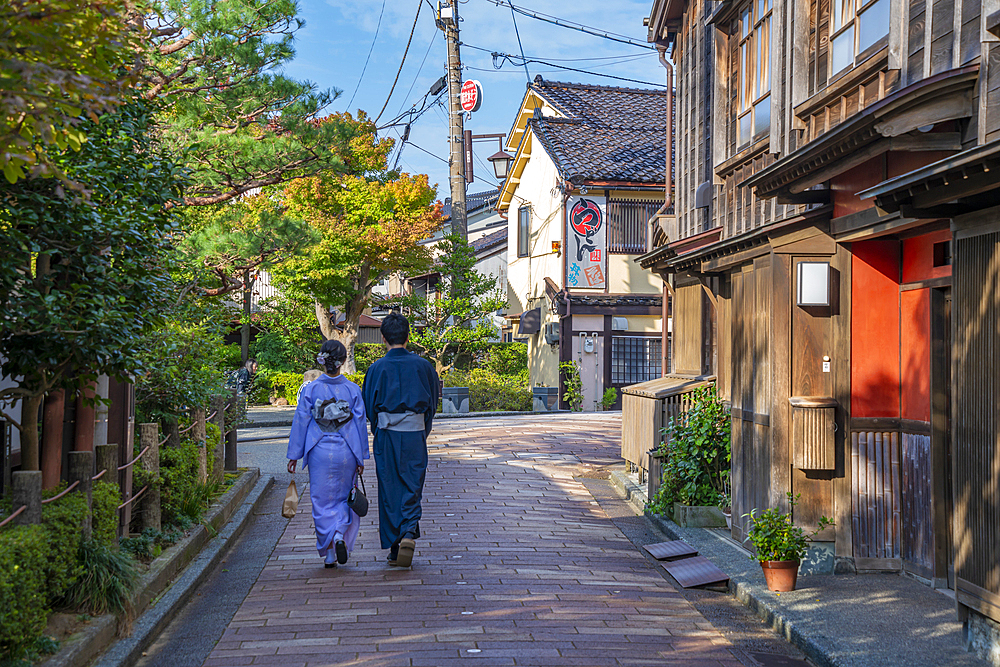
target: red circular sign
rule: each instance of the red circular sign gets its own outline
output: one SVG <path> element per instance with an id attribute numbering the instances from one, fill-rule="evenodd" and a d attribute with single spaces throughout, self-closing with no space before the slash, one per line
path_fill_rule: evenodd
<path id="1" fill-rule="evenodd" d="M 482 100 L 482 89 L 480 83 L 474 80 L 468 80 L 463 83 L 460 93 L 460 102 L 462 110 L 466 112 L 472 112 L 476 111 L 480 108 Z"/>

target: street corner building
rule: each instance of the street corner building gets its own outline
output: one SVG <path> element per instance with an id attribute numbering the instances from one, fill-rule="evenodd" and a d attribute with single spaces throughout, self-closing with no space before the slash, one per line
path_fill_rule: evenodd
<path id="1" fill-rule="evenodd" d="M 663 233 L 637 263 L 662 279 L 671 294 L 673 358 L 668 372 L 713 379 L 732 412 L 732 514 L 737 518 L 754 508 L 787 507 L 786 493 L 802 494 L 793 519 L 808 529 L 824 514 L 837 522 L 818 536 L 831 572 L 904 571 L 932 586 L 953 589 L 969 649 L 1000 665 L 1000 4 L 994 0 L 747 0 L 736 2 L 654 0 L 648 21 L 648 39 L 676 66 L 676 167 L 670 175 L 676 213 L 659 223 Z M 734 520 L 731 537 L 742 543 L 747 525 Z"/>
<path id="2" fill-rule="evenodd" d="M 507 141 L 507 150 L 515 155 L 496 207 L 508 217 L 508 317 L 514 326 L 514 339 L 526 341 L 536 409 L 568 408 L 561 389 L 560 363 L 573 362 L 580 368 L 584 411 L 597 410 L 606 391 L 661 376 L 667 346 L 663 338 L 663 282 L 633 261 L 651 249 L 653 232 L 648 223 L 664 209 L 669 93 L 665 90 L 623 88 L 547 81 L 538 76 L 530 82 Z"/>

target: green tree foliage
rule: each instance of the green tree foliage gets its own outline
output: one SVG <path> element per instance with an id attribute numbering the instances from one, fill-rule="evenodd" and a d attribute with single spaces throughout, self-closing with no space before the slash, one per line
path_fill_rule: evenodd
<path id="1" fill-rule="evenodd" d="M 382 171 L 391 140 L 370 143 L 371 167 L 364 176 L 345 176 L 332 172 L 294 182 L 286 186 L 284 202 L 290 215 L 306 220 L 320 235 L 320 240 L 300 257 L 292 258 L 275 270 L 274 277 L 292 299 L 312 300 L 321 332 L 326 339 L 336 338 L 343 341 L 349 352 L 343 373 L 354 373 L 354 351 L 361 315 L 368 304 L 373 288 L 393 273 L 420 274 L 428 268 L 431 258 L 427 247 L 419 243 L 441 227 L 440 203 L 433 203 L 436 193 L 423 175 L 413 176 Z M 336 328 L 329 316 L 335 306 L 347 315 L 341 331 Z"/>
<path id="2" fill-rule="evenodd" d="M 448 234 L 434 248 L 437 255 L 433 269 L 439 274 L 440 279 L 434 292 L 416 292 L 396 298 L 389 303 L 399 306 L 411 316 L 411 343 L 434 363 L 439 376 L 451 369 L 458 354 L 472 355 L 483 352 L 498 333 L 490 318 L 492 313 L 506 304 L 506 296 L 502 291 L 495 276 L 481 274 L 475 268 L 476 259 L 473 247 L 461 236 Z"/>
<path id="3" fill-rule="evenodd" d="M 121 107 L 117 113 L 81 125 L 89 139 L 78 152 L 61 155 L 56 163 L 70 177 L 89 184 L 89 201 L 61 196 L 53 179 L 22 180 L 5 188 L 0 206 L 0 311 L 0 374 L 21 379 L 18 386 L 0 391 L 0 401 L 22 400 L 22 415 L 34 416 L 45 393 L 59 386 L 72 386 L 99 373 L 118 375 L 141 372 L 137 348 L 142 335 L 160 322 L 171 295 L 171 284 L 162 264 L 171 249 L 169 239 L 178 222 L 166 205 L 179 199 L 183 180 L 179 168 L 156 147 L 150 134 L 151 106 L 142 102 Z M 37 421 L 29 417 L 16 424 L 21 433 L 23 469 L 39 470 Z"/>
<path id="4" fill-rule="evenodd" d="M 88 136 L 81 120 L 88 117 L 95 122 L 98 115 L 112 110 L 119 102 L 122 89 L 128 83 L 122 66 L 136 47 L 136 35 L 125 18 L 130 4 L 123 0 L 7 0 L 0 9 L 0 168 L 9 184 L 27 176 L 60 176 L 68 183 L 58 155 L 68 149 L 78 150 Z M 82 178 L 86 174 L 78 172 L 71 186 L 88 185 Z"/>
<path id="5" fill-rule="evenodd" d="M 584 400 L 580 366 L 580 362 L 575 361 L 571 362 L 563 362 L 558 365 L 562 376 L 563 392 L 562 399 L 569 404 L 571 411 L 582 411 L 582 405 Z"/>
<path id="6" fill-rule="evenodd" d="M 224 202 L 261 187 L 282 183 L 325 170 L 345 172 L 356 169 L 347 156 L 359 126 L 338 114 L 319 119 L 323 111 L 339 95 L 339 91 L 321 91 L 312 83 L 293 80 L 279 72 L 294 56 L 293 35 L 304 23 L 296 17 L 298 10 L 295 0 L 228 0 L 223 4 L 212 0 L 156 0 L 144 17 L 148 40 L 140 73 L 146 99 L 165 99 L 170 108 L 160 129 L 164 142 L 179 155 L 184 155 L 192 172 L 192 183 L 183 200 L 191 206 Z"/>

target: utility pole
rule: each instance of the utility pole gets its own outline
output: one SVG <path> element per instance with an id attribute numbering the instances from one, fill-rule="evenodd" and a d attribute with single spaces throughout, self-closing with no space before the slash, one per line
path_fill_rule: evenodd
<path id="1" fill-rule="evenodd" d="M 444 32 L 447 44 L 447 74 L 449 105 L 449 121 L 451 217 L 451 232 L 467 240 L 466 188 L 465 169 L 463 112 L 460 99 L 462 83 L 462 71 L 459 47 L 458 4 L 457 0 L 451 0 L 450 4 L 443 1 L 438 3 L 438 19 L 437 24 Z"/>

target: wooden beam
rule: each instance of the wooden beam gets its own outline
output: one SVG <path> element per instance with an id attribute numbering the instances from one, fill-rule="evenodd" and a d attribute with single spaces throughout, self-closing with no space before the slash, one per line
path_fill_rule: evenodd
<path id="1" fill-rule="evenodd" d="M 723 269 L 730 268 L 747 262 L 757 257 L 768 254 L 771 251 L 768 245 L 764 244 L 727 255 L 711 259 L 702 263 L 700 269 L 702 273 L 708 273 L 717 272 Z"/>
<path id="2" fill-rule="evenodd" d="M 961 132 L 949 132 L 947 133 L 911 133 L 890 138 L 890 149 L 915 152 L 920 151 L 958 151 L 962 149 Z"/>
<path id="3" fill-rule="evenodd" d="M 933 187 L 927 191 L 913 194 L 912 203 L 915 208 L 924 209 L 947 203 L 953 200 L 978 194 L 997 188 L 1000 183 L 1000 165 L 995 165 L 996 168 L 970 175 L 966 178 L 944 183 L 945 187 Z"/>
<path id="4" fill-rule="evenodd" d="M 795 193 L 787 192 L 782 192 L 776 195 L 776 200 L 778 204 L 788 204 L 792 205 L 809 204 L 828 204 L 831 200 L 831 190 L 827 188 L 817 190 L 807 190 Z"/>
<path id="5" fill-rule="evenodd" d="M 890 142 L 885 139 L 877 141 L 834 162 L 824 167 L 811 171 L 795 182 L 788 188 L 791 193 L 800 193 L 813 186 L 829 179 L 884 153 L 890 149 Z"/>

